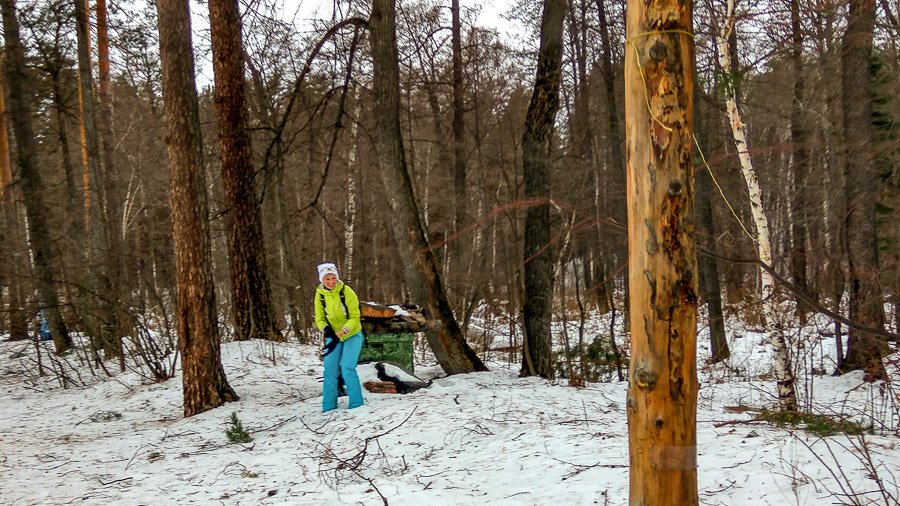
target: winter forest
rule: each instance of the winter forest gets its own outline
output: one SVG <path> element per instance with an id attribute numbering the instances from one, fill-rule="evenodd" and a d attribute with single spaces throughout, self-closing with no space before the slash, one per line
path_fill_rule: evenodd
<path id="1" fill-rule="evenodd" d="M 276 0 L 130 1 L 0 0 L 3 33 L 0 140 L 0 504 L 120 503 L 369 504 L 900 504 L 898 315 L 900 260 L 900 4 L 886 0 L 656 0 L 518 0 L 502 8 L 461 0 L 337 0 L 311 9 Z M 429 386 L 405 395 L 367 392 L 364 409 L 321 414 L 320 334 L 313 321 L 317 263 L 334 262 L 362 301 L 421 308 L 429 324 L 414 340 L 415 377 Z M 360 377 L 383 378 L 361 363 Z"/>

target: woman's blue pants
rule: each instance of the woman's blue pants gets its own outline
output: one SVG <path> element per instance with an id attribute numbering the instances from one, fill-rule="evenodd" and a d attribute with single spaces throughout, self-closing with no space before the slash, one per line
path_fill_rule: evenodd
<path id="1" fill-rule="evenodd" d="M 360 407 L 364 403 L 359 378 L 357 374 L 356 367 L 364 339 L 362 330 L 352 336 L 338 343 L 336 348 L 324 358 L 324 374 L 322 408 L 323 412 L 337 408 L 338 390 L 338 376 L 341 375 L 346 386 L 349 399 L 348 408 Z"/>

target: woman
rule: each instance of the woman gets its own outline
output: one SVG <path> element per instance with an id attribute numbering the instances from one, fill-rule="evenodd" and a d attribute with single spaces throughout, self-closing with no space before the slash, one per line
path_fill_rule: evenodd
<path id="1" fill-rule="evenodd" d="M 338 375 L 342 376 L 347 389 L 349 400 L 348 409 L 359 407 L 364 401 L 356 368 L 357 363 L 364 340 L 360 318 L 360 307 L 358 298 L 354 291 L 339 279 L 337 268 L 334 263 L 324 263 L 317 266 L 320 284 L 317 288 L 314 304 L 316 325 L 325 334 L 323 391 L 322 410 L 326 412 L 336 408 L 338 396 Z"/>

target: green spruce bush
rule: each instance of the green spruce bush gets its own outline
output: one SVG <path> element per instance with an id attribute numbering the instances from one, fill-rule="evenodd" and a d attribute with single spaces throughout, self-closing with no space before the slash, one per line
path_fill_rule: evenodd
<path id="1" fill-rule="evenodd" d="M 235 443 L 247 443 L 252 441 L 253 439 L 247 431 L 243 428 L 242 423 L 238 417 L 236 412 L 232 412 L 230 416 L 230 421 L 231 425 L 225 432 L 226 435 L 229 441 Z"/>

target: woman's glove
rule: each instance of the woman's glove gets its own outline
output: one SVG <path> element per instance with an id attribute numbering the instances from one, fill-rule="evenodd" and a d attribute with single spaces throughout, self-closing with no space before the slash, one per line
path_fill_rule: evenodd
<path id="1" fill-rule="evenodd" d="M 326 325 L 323 331 L 325 338 L 325 345 L 319 352 L 320 357 L 323 358 L 325 357 L 335 349 L 339 341 L 339 339 L 334 331 L 330 325 Z"/>

